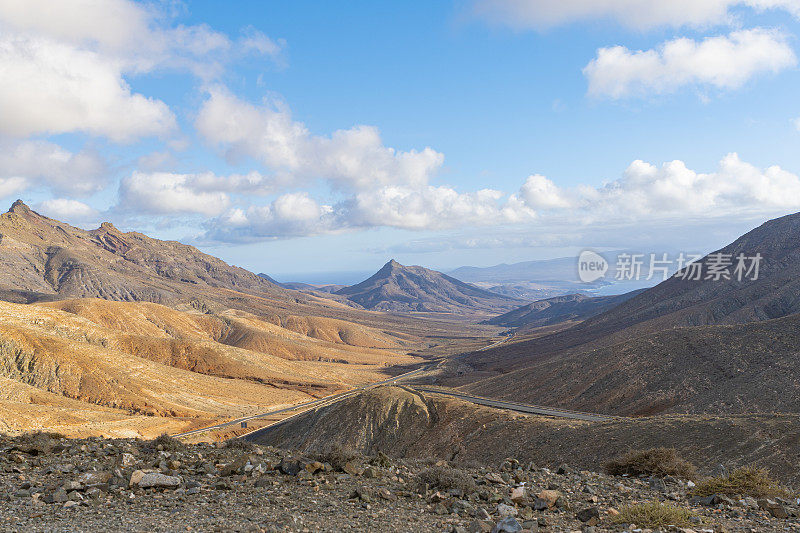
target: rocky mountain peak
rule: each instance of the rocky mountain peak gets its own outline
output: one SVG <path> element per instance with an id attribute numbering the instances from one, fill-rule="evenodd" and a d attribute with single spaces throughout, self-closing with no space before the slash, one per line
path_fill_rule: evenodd
<path id="1" fill-rule="evenodd" d="M 21 199 L 17 199 L 11 206 L 8 212 L 11 213 L 23 214 L 33 212 Z"/>

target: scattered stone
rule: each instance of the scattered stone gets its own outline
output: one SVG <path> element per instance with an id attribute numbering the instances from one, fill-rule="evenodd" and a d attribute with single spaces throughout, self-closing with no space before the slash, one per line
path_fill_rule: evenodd
<path id="1" fill-rule="evenodd" d="M 239 457 L 234 461 L 223 466 L 220 470 L 219 475 L 225 477 L 230 476 L 238 473 L 242 473 L 250 461 L 249 455 L 244 455 Z"/>
<path id="2" fill-rule="evenodd" d="M 573 473 L 572 469 L 568 466 L 565 464 L 561 464 L 558 468 L 556 472 L 559 475 L 565 475 Z"/>
<path id="3" fill-rule="evenodd" d="M 489 483 L 504 484 L 506 483 L 501 474 L 495 473 L 487 473 L 485 476 L 486 481 L 491 482 Z"/>
<path id="4" fill-rule="evenodd" d="M 306 471 L 312 475 L 325 470 L 325 465 L 318 461 L 309 461 L 304 464 L 303 467 Z"/>
<path id="5" fill-rule="evenodd" d="M 758 506 L 763 510 L 767 511 L 775 518 L 782 519 L 786 519 L 790 517 L 786 509 L 781 504 L 774 500 L 768 499 L 759 499 L 758 502 Z"/>
<path id="6" fill-rule="evenodd" d="M 561 496 L 561 492 L 554 490 L 542 490 L 537 496 L 537 501 L 540 507 L 543 503 L 546 508 L 553 508 L 558 500 Z M 536 510 L 542 510 L 541 508 Z"/>
<path id="7" fill-rule="evenodd" d="M 181 483 L 181 478 L 176 476 L 171 476 L 159 473 L 147 473 L 139 480 L 138 485 L 141 488 L 177 488 Z"/>
<path id="8" fill-rule="evenodd" d="M 512 506 L 501 503 L 497 505 L 496 513 L 501 517 L 517 516 L 518 512 L 516 508 Z"/>
<path id="9" fill-rule="evenodd" d="M 352 476 L 358 476 L 363 473 L 363 469 L 352 462 L 346 462 L 342 469 L 346 473 Z"/>
<path id="10" fill-rule="evenodd" d="M 300 472 L 301 468 L 300 462 L 297 460 L 283 458 L 278 466 L 278 470 L 282 473 L 286 475 L 292 476 L 296 476 Z"/>
<path id="11" fill-rule="evenodd" d="M 600 513 L 598 507 L 589 507 L 591 508 L 584 509 L 580 511 L 576 514 L 576 518 L 582 522 L 590 526 L 596 525 L 600 520 Z"/>
<path id="12" fill-rule="evenodd" d="M 522 526 L 514 517 L 508 516 L 496 524 L 492 530 L 492 533 L 516 533 L 522 531 Z"/>
<path id="13" fill-rule="evenodd" d="M 231 484 L 228 480 L 220 480 L 213 484 L 214 489 L 218 491 L 225 491 L 232 490 L 233 488 Z"/>
<path id="14" fill-rule="evenodd" d="M 656 477 L 651 477 L 649 480 L 649 485 L 651 489 L 663 493 L 667 492 L 667 487 L 664 479 Z"/>
<path id="15" fill-rule="evenodd" d="M 489 533 L 493 530 L 495 525 L 493 521 L 487 520 L 475 520 L 468 525 L 466 529 L 468 533 Z"/>
<path id="16" fill-rule="evenodd" d="M 45 503 L 63 503 L 68 502 L 69 498 L 66 491 L 62 488 L 58 488 L 53 492 L 44 496 L 42 499 Z"/>
<path id="17" fill-rule="evenodd" d="M 392 492 L 385 488 L 382 488 L 378 489 L 378 495 L 381 499 L 392 502 L 397 500 L 397 496 L 395 496 Z"/>

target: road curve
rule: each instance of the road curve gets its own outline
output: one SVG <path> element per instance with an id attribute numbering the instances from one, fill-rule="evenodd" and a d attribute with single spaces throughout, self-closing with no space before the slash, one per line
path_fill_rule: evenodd
<path id="1" fill-rule="evenodd" d="M 411 377 L 421 372 L 432 369 L 438 363 L 425 363 L 420 368 L 382 381 L 362 385 L 350 390 L 330 396 L 306 402 L 278 410 L 235 419 L 227 422 L 172 435 L 176 438 L 180 438 L 237 425 L 255 419 L 282 414 L 302 409 L 301 411 L 276 423 L 288 420 L 311 409 L 340 401 L 364 390 Z M 484 351 L 504 343 L 511 339 L 513 335 L 503 338 L 479 350 Z M 274 424 L 259 429 L 259 431 L 273 426 Z"/>
<path id="2" fill-rule="evenodd" d="M 420 392 L 443 395 L 471 402 L 476 404 L 524 413 L 563 418 L 591 421 L 607 421 L 622 418 L 620 417 L 554 408 L 493 399 L 465 394 L 458 392 L 422 386 L 415 386 L 414 389 Z"/>
<path id="3" fill-rule="evenodd" d="M 365 390 L 407 379 L 425 371 L 433 369 L 439 363 L 428 363 L 414 370 L 382 381 L 365 384 L 341 393 L 281 409 L 240 418 L 223 423 L 173 435 L 177 438 L 184 437 L 237 425 L 247 421 L 297 411 L 293 415 L 235 438 L 250 439 L 313 409 L 333 404 L 353 396 Z M 569 410 L 480 397 L 459 392 L 431 387 L 421 386 L 410 387 L 422 393 L 442 395 L 485 406 L 528 414 L 597 422 L 608 421 L 623 418 L 615 416 Z M 514 336 L 508 336 L 477 351 L 491 349 L 510 340 Z"/>
<path id="4" fill-rule="evenodd" d="M 186 437 L 205 432 L 221 429 L 252 420 L 299 410 L 301 411 L 289 418 L 296 416 L 311 409 L 340 401 L 364 390 L 394 382 L 399 380 L 408 378 L 428 369 L 432 365 L 427 364 L 415 370 L 381 381 L 365 384 L 344 392 L 277 410 L 235 419 L 227 422 L 172 435 L 176 438 Z"/>

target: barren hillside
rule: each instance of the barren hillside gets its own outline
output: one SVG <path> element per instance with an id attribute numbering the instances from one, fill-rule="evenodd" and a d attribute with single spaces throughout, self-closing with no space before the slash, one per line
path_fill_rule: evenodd
<path id="1" fill-rule="evenodd" d="M 531 461 L 540 466 L 555 467 L 565 462 L 571 466 L 589 469 L 627 450 L 663 446 L 674 447 L 709 474 L 722 464 L 729 468 L 752 464 L 763 466 L 786 481 L 796 481 L 795 472 L 800 465 L 800 425 L 797 415 L 693 416 L 678 416 L 625 419 L 609 422 L 584 422 L 513 414 L 435 395 L 427 395 L 396 387 L 380 387 L 330 406 L 299 416 L 257 437 L 256 442 L 311 452 L 326 450 L 334 442 L 363 453 L 387 452 L 393 456 L 415 458 L 438 458 L 465 463 L 499 464 L 508 457 L 515 457 L 523 463 Z"/>
<path id="2" fill-rule="evenodd" d="M 437 313 L 446 313 L 461 316 L 465 314 L 488 314 L 502 312 L 519 306 L 522 302 L 513 298 L 495 294 L 468 284 L 436 271 L 417 266 L 403 266 L 392 259 L 374 275 L 361 283 L 338 290 L 335 294 L 344 296 L 368 309 L 398 312 Z"/>
<path id="3" fill-rule="evenodd" d="M 416 361 L 398 350 L 394 340 L 368 328 L 348 336 L 346 325 L 311 319 L 293 321 L 293 330 L 233 310 L 219 315 L 179 311 L 151 303 L 115 302 L 92 299 L 29 305 L 0 302 L 0 376 L 15 383 L 15 393 L 2 398 L 6 406 L 32 404 L 49 405 L 56 411 L 46 416 L 56 419 L 59 410 L 74 410 L 81 403 L 92 417 L 109 423 L 129 415 L 170 418 L 179 425 L 195 425 L 192 419 L 205 421 L 261 412 L 385 377 L 386 365 L 404 365 Z M 30 426 L 24 416 L 8 417 L 6 424 L 16 431 Z M 80 417 L 67 416 L 53 425 L 83 424 Z M 307 335 L 309 322 L 316 327 L 317 336 L 326 335 L 329 341 Z M 98 407 L 110 408 L 115 411 L 98 411 Z M 31 409 L 20 407 L 21 414 Z"/>

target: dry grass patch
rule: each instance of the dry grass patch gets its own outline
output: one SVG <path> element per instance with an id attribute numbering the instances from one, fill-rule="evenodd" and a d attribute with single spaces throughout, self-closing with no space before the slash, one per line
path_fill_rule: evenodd
<path id="1" fill-rule="evenodd" d="M 629 475 L 633 476 L 646 475 L 662 477 L 669 475 L 684 479 L 696 479 L 697 473 L 695 466 L 682 458 L 674 448 L 659 447 L 640 451 L 632 451 L 624 455 L 611 460 L 604 466 L 609 475 Z"/>
<path id="2" fill-rule="evenodd" d="M 620 524 L 634 524 L 640 527 L 649 528 L 660 528 L 668 526 L 685 527 L 689 527 L 697 524 L 691 520 L 697 516 L 688 510 L 669 503 L 650 502 L 636 505 L 625 506 L 620 509 L 620 514 L 613 518 L 613 522 Z"/>
<path id="3" fill-rule="evenodd" d="M 417 488 L 423 491 L 426 487 L 431 489 L 448 491 L 451 490 L 459 490 L 466 494 L 470 493 L 476 490 L 476 485 L 474 480 L 471 476 L 460 470 L 444 466 L 435 466 L 425 469 L 420 472 L 417 477 Z"/>
<path id="4" fill-rule="evenodd" d="M 771 478 L 767 470 L 754 467 L 742 467 L 724 476 L 708 478 L 701 481 L 690 492 L 690 496 L 709 496 L 715 494 L 720 494 L 728 496 L 735 496 L 740 495 L 756 497 L 788 496 L 788 491 Z"/>
<path id="5" fill-rule="evenodd" d="M 255 443 L 246 440 L 242 438 L 233 438 L 225 442 L 225 448 L 249 453 L 255 451 L 258 447 Z"/>
<path id="6" fill-rule="evenodd" d="M 324 463 L 330 464 L 333 469 L 340 471 L 344 469 L 345 465 L 349 462 L 360 461 L 364 459 L 363 455 L 349 447 L 336 444 L 321 453 L 317 454 L 316 459 Z"/>
<path id="7" fill-rule="evenodd" d="M 180 451 L 185 449 L 185 444 L 178 439 L 170 436 L 164 433 L 152 441 L 152 445 L 157 449 L 160 449 L 164 451 Z"/>

